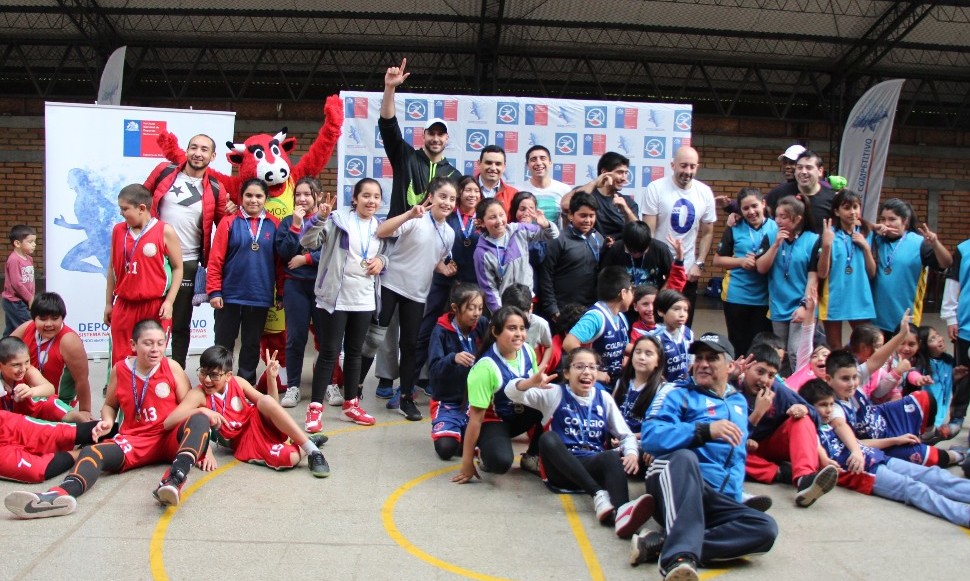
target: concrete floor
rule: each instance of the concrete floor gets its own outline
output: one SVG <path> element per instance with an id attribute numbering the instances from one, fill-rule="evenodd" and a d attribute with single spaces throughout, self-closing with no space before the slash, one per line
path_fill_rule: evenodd
<path id="1" fill-rule="evenodd" d="M 438 461 L 431 446 L 428 421 L 409 423 L 374 398 L 372 378 L 365 388 L 364 407 L 379 419 L 377 426 L 366 428 L 339 421 L 334 407 L 326 410 L 325 431 L 332 438 L 323 448 L 334 472 L 329 479 L 314 479 L 304 466 L 281 474 L 262 467 L 235 463 L 224 449 L 217 454 L 221 467 L 209 475 L 193 470 L 180 507 L 162 510 L 150 496 L 164 467 L 106 476 L 80 500 L 77 512 L 67 517 L 21 522 L 0 513 L 0 542 L 4 547 L 0 579 L 188 579 L 211 578 L 422 579 L 660 579 L 654 564 L 631 568 L 627 563 L 629 544 L 596 523 L 589 497 L 550 494 L 537 478 L 515 468 L 507 475 L 459 487 L 449 481 L 458 463 Z M 701 578 L 814 580 L 821 579 L 961 579 L 966 573 L 969 531 L 905 506 L 838 488 L 808 510 L 794 508 L 792 487 L 747 484 L 748 492 L 771 495 L 775 503 L 771 511 L 782 531 L 771 553 L 715 570 L 704 570 Z M 695 331 L 724 329 L 719 311 L 698 311 Z M 0 481 L 0 497 L 25 485 Z M 103 377 L 105 362 L 92 362 L 92 377 Z M 302 423 L 306 399 L 291 414 Z M 308 387 L 312 358 L 307 358 L 303 384 Z M 631 483 L 631 494 L 642 493 L 642 483 Z M 427 414 L 426 401 L 418 405 Z"/>

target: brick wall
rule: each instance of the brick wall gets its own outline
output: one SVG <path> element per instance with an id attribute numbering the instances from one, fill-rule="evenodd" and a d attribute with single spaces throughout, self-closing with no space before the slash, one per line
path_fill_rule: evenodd
<path id="1" fill-rule="evenodd" d="M 883 192 L 884 197 L 896 196 L 911 202 L 921 220 L 928 221 L 949 248 L 970 236 L 970 167 L 964 159 L 970 154 L 970 134 L 932 130 L 904 129 L 894 134 Z M 717 195 L 734 196 L 740 187 L 753 186 L 768 190 L 781 178 L 777 155 L 793 142 L 804 142 L 823 156 L 828 167 L 834 164 L 829 158 L 831 127 L 820 123 L 807 124 L 753 119 L 732 119 L 696 117 L 692 142 L 700 151 L 702 165 L 698 177 L 710 185 Z M 0 214 L 0 232 L 7 232 L 14 223 L 25 220 L 39 228 L 40 239 L 35 257 L 38 278 L 43 278 L 43 214 L 44 200 L 43 151 L 44 144 L 43 103 L 38 100 L 0 100 L 0 200 L 5 211 Z M 277 111 L 275 103 L 244 103 L 237 107 L 237 141 L 257 132 L 274 133 L 286 124 L 289 134 L 298 138 L 298 147 L 292 155 L 296 160 L 305 152 L 316 135 L 322 115 L 321 105 L 311 103 L 289 104 Z M 185 102 L 173 106 L 215 110 L 231 109 L 227 103 Z M 332 164 L 320 175 L 325 189 L 336 190 L 336 175 Z M 715 229 L 714 247 L 723 233 L 723 214 Z M 132 103 L 141 106 L 163 105 L 172 108 L 171 103 Z M 708 269 L 708 276 L 720 276 L 718 269 Z M 0 256 L 4 260 L 9 252 L 8 247 Z M 224 146 L 219 146 L 219 155 L 224 154 Z"/>

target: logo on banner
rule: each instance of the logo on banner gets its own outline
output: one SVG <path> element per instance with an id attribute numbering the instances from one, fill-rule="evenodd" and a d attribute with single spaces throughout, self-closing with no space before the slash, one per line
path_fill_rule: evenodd
<path id="1" fill-rule="evenodd" d="M 607 108 L 604 106 L 585 106 L 585 128 L 605 128 L 607 124 Z"/>
<path id="2" fill-rule="evenodd" d="M 519 107 L 517 103 L 503 102 L 499 102 L 496 111 L 496 122 L 499 124 L 518 124 L 519 114 Z"/>
<path id="3" fill-rule="evenodd" d="M 528 104 L 526 107 L 526 115 L 525 124 L 528 125 L 544 126 L 548 125 L 548 105 L 540 105 Z"/>
<path id="4" fill-rule="evenodd" d="M 424 144 L 424 133 L 423 129 L 414 127 L 405 127 L 403 133 L 403 137 L 406 142 L 410 143 L 413 148 L 422 148 Z"/>
<path id="5" fill-rule="evenodd" d="M 468 129 L 466 135 L 466 151 L 475 152 L 479 152 L 487 146 L 489 141 L 489 131 L 480 129 Z"/>
<path id="6" fill-rule="evenodd" d="M 393 177 L 392 167 L 388 158 L 384 157 L 374 157 L 372 161 L 372 173 L 370 177 L 376 178 L 376 179 Z"/>
<path id="7" fill-rule="evenodd" d="M 384 147 L 384 142 L 381 134 L 379 128 L 375 126 L 374 134 L 375 136 L 375 147 L 383 149 Z"/>
<path id="8" fill-rule="evenodd" d="M 624 188 L 635 188 L 637 185 L 637 167 L 632 165 L 628 167 L 629 172 L 628 175 L 628 181 Z"/>
<path id="9" fill-rule="evenodd" d="M 477 171 L 478 162 L 475 160 L 466 160 L 464 163 L 464 175 L 475 175 Z"/>
<path id="10" fill-rule="evenodd" d="M 483 115 L 480 104 L 476 100 L 471 103 L 470 113 L 475 117 L 475 120 L 479 121 L 483 121 Z"/>
<path id="11" fill-rule="evenodd" d="M 577 133 L 556 133 L 555 142 L 555 149 L 558 154 L 565 155 L 577 155 Z"/>
<path id="12" fill-rule="evenodd" d="M 575 164 L 565 164 L 557 163 L 553 165 L 553 179 L 555 179 L 571 185 L 575 183 L 576 174 L 575 172 L 576 168 Z"/>
<path id="13" fill-rule="evenodd" d="M 675 152 L 682 147 L 687 147 L 691 146 L 691 137 L 674 137 L 672 140 L 673 151 Z"/>
<path id="14" fill-rule="evenodd" d="M 606 134 L 585 134 L 583 140 L 583 155 L 594 155 L 598 156 L 603 155 L 606 151 Z"/>
<path id="15" fill-rule="evenodd" d="M 646 118 L 647 129 L 661 129 L 662 125 L 660 117 L 660 113 L 656 110 L 651 109 L 647 111 L 647 120 Z"/>
<path id="16" fill-rule="evenodd" d="M 663 178 L 665 174 L 665 170 L 664 166 L 643 166 L 642 171 L 641 184 L 648 184 L 655 180 Z"/>
<path id="17" fill-rule="evenodd" d="M 631 156 L 631 148 L 627 137 L 623 135 L 619 135 L 617 143 L 617 149 L 621 152 L 626 156 Z"/>
<path id="18" fill-rule="evenodd" d="M 157 136 L 167 130 L 167 121 L 124 119 L 123 157 L 164 157 L 157 143 Z"/>
<path id="19" fill-rule="evenodd" d="M 646 136 L 644 138 L 644 157 L 656 159 L 665 157 L 665 149 L 666 141 L 664 137 Z"/>
<path id="20" fill-rule="evenodd" d="M 345 159 L 344 172 L 345 177 L 352 178 L 360 178 L 364 176 L 366 170 L 367 158 L 364 156 L 349 156 Z"/>
<path id="21" fill-rule="evenodd" d="M 348 135 L 347 135 L 349 143 L 347 144 L 350 146 L 358 146 L 358 147 L 362 145 L 362 140 L 359 132 L 356 127 L 352 125 L 348 127 Z"/>
<path id="22" fill-rule="evenodd" d="M 412 121 L 428 121 L 427 101 L 422 100 L 405 99 L 405 115 L 407 120 Z"/>
<path id="23" fill-rule="evenodd" d="M 889 118 L 889 109 L 872 103 L 854 119 L 851 122 L 850 126 L 854 129 L 862 129 L 866 128 L 870 131 L 875 132 L 879 124 Z"/>
<path id="24" fill-rule="evenodd" d="M 446 121 L 457 121 L 458 115 L 458 101 L 453 99 L 451 100 L 444 100 L 438 99 L 434 101 L 434 117 L 442 119 Z"/>
<path id="25" fill-rule="evenodd" d="M 496 131 L 495 136 L 495 144 L 503 148 L 508 153 L 518 153 L 518 132 L 514 131 Z"/>
<path id="26" fill-rule="evenodd" d="M 445 161 L 446 161 L 453 167 L 457 168 L 459 164 L 457 158 L 451 158 L 445 157 Z"/>
<path id="27" fill-rule="evenodd" d="M 366 119 L 368 115 L 368 99 L 365 97 L 347 97 L 344 102 L 345 110 L 345 118 L 357 118 Z"/>
<path id="28" fill-rule="evenodd" d="M 343 204 L 348 207 L 351 205 L 353 194 L 353 185 L 345 185 L 343 188 Z"/>
<path id="29" fill-rule="evenodd" d="M 692 112 L 690 111 L 678 110 L 680 111 L 675 111 L 674 126 L 674 131 L 687 132 L 691 131 L 692 125 Z"/>
<path id="30" fill-rule="evenodd" d="M 563 127 L 572 126 L 573 121 L 571 116 L 562 106 L 555 108 L 555 114 L 557 121 L 559 127 Z"/>
<path id="31" fill-rule="evenodd" d="M 631 107 L 618 107 L 615 109 L 614 120 L 614 127 L 624 129 L 637 129 L 638 121 L 638 109 Z"/>

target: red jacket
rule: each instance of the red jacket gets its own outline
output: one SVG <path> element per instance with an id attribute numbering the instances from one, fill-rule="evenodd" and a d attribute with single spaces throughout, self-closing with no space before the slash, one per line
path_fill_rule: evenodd
<path id="1" fill-rule="evenodd" d="M 519 190 L 514 187 L 507 184 L 504 180 L 500 180 L 500 185 L 494 198 L 501 202 L 506 212 L 508 222 L 512 222 L 516 221 L 514 216 L 509 215 L 512 200 Z M 478 173 L 474 176 L 477 183 L 481 184 L 480 173 Z"/>
<path id="2" fill-rule="evenodd" d="M 212 176 L 207 169 L 202 182 L 203 186 L 202 209 L 202 228 L 203 232 L 201 266 L 207 266 L 213 229 L 224 216 L 227 197 L 223 194 L 221 185 L 213 174 Z M 178 165 L 164 162 L 157 166 L 143 184 L 152 194 L 153 198 L 151 210 L 152 216 L 160 219 L 159 207 L 162 200 L 176 178 L 178 173 L 184 169 L 186 161 Z"/>

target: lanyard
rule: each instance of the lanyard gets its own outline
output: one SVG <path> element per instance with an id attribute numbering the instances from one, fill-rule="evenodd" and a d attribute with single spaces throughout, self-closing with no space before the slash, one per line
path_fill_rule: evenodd
<path id="1" fill-rule="evenodd" d="M 256 219 L 246 214 L 241 210 L 240 211 L 247 221 L 247 225 L 251 238 L 251 248 L 254 252 L 259 250 L 258 238 L 265 216 L 265 211 L 261 211 L 258 218 L 258 222 L 254 233 L 249 223 L 250 218 L 254 220 Z"/>
<path id="2" fill-rule="evenodd" d="M 630 263 L 630 272 L 633 284 L 636 286 L 646 283 L 648 278 L 646 269 L 644 263 L 646 256 L 646 249 L 642 255 L 641 254 L 639 269 L 635 265 L 634 260 L 631 254 L 626 253 Z"/>
<path id="3" fill-rule="evenodd" d="M 765 236 L 763 232 L 760 231 L 765 222 L 762 222 L 762 226 L 756 229 L 746 223 L 748 237 L 752 245 L 751 253 L 757 255 L 764 241 Z"/>
<path id="4" fill-rule="evenodd" d="M 461 226 L 460 231 L 464 246 L 470 246 L 473 233 L 475 218 L 474 213 L 470 214 L 466 222 L 459 209 L 456 209 L 456 215 L 457 215 Z"/>
<path id="5" fill-rule="evenodd" d="M 887 275 L 892 273 L 892 262 L 896 253 L 901 245 L 902 241 L 902 237 L 897 240 L 895 244 L 889 243 L 888 239 L 884 238 L 885 242 L 885 246 L 892 250 L 886 258 L 885 264 L 884 271 Z"/>
<path id="6" fill-rule="evenodd" d="M 852 241 L 852 235 L 847 233 L 840 228 L 837 232 L 845 248 L 846 256 L 846 274 L 851 274 L 851 265 L 855 250 L 855 246 Z"/>
<path id="7" fill-rule="evenodd" d="M 359 215 L 355 214 L 355 219 L 356 227 L 359 239 L 360 249 L 363 262 L 368 260 L 370 241 L 373 236 L 372 228 L 373 224 L 373 218 L 369 218 L 367 230 L 368 234 L 366 240 L 363 236 L 360 227 L 361 220 L 359 219 Z"/>
<path id="8" fill-rule="evenodd" d="M 125 258 L 125 264 L 126 272 L 128 272 L 141 237 L 152 227 L 156 220 L 155 218 L 151 218 L 145 226 L 141 230 L 137 236 L 134 236 L 130 226 L 127 227 L 127 232 L 123 244 L 123 251 Z M 130 253 L 127 248 L 127 244 L 128 236 L 131 236 L 134 240 Z"/>
<path id="9" fill-rule="evenodd" d="M 782 241 L 781 258 L 785 279 L 789 279 L 789 269 L 794 253 L 794 245 L 797 240 L 797 236 L 796 239 L 790 242 L 787 240 Z"/>
<path id="10" fill-rule="evenodd" d="M 47 343 L 47 347 L 42 352 L 41 347 L 41 342 L 42 338 L 40 333 L 38 331 L 35 336 L 37 348 L 37 366 L 42 372 L 44 366 L 48 360 L 49 356 L 49 352 L 53 344 L 55 338 L 51 338 Z"/>
<path id="11" fill-rule="evenodd" d="M 463 350 L 471 354 L 474 354 L 474 339 L 472 335 L 473 329 L 469 331 L 468 335 L 462 335 L 461 331 L 456 322 L 455 324 L 455 330 L 461 344 Z"/>
<path id="12" fill-rule="evenodd" d="M 228 397 L 228 388 L 222 398 L 217 398 L 215 394 L 210 394 L 210 408 L 214 411 L 220 411 L 216 409 L 216 403 L 217 399 L 222 399 L 222 409 L 221 413 L 225 418 L 226 414 L 226 404 Z"/>
<path id="13" fill-rule="evenodd" d="M 141 421 L 140 412 L 144 402 L 150 380 L 155 370 L 154 368 L 147 374 L 139 396 L 136 380 L 136 362 L 133 361 L 131 369 L 132 387 L 131 386 L 134 401 L 135 421 L 137 422 Z"/>
<path id="14" fill-rule="evenodd" d="M 498 357 L 499 361 L 511 372 L 514 377 L 519 378 L 527 377 L 527 370 L 525 368 L 525 359 L 522 355 L 522 350 L 520 349 L 516 354 L 515 361 L 514 359 L 515 368 L 514 369 L 498 350 L 497 345 L 493 345 L 493 351 Z"/>
<path id="15" fill-rule="evenodd" d="M 447 255 L 445 260 L 445 264 L 449 264 L 452 259 L 451 249 L 446 243 L 443 236 L 441 226 L 433 217 L 429 212 L 428 216 L 442 245 L 443 250 Z"/>
<path id="16" fill-rule="evenodd" d="M 597 263 L 599 262 L 601 243 L 600 241 L 596 240 L 596 235 L 595 231 L 591 231 L 588 235 L 584 235 L 578 232 L 570 225 L 570 228 L 575 235 L 583 239 L 594 257 Z M 595 242 L 595 246 L 591 243 L 591 239 Z"/>

